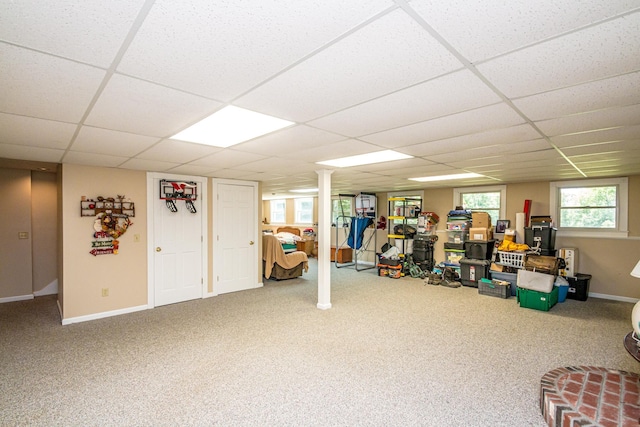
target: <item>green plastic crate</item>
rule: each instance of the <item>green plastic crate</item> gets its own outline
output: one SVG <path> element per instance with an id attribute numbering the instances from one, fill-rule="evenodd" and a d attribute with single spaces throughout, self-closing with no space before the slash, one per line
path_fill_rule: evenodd
<path id="1" fill-rule="evenodd" d="M 518 287 L 517 290 L 517 301 L 520 305 L 522 307 L 534 309 L 542 311 L 549 311 L 558 301 L 559 290 L 555 285 L 551 293 L 545 293 Z"/>

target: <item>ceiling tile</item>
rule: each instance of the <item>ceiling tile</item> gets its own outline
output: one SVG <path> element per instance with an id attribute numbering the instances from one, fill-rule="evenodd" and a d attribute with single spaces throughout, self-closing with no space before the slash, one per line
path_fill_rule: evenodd
<path id="1" fill-rule="evenodd" d="M 364 2 L 345 2 L 337 0 L 328 0 L 320 2 L 293 2 L 282 0 L 263 2 L 244 1 L 218 2 L 205 1 L 181 2 L 170 0 L 156 0 L 147 18 L 119 66 L 119 71 L 176 88 L 227 102 L 348 31 L 393 4 L 388 0 L 371 0 Z"/>
<path id="2" fill-rule="evenodd" d="M 136 156 L 140 159 L 164 161 L 169 161 L 175 163 L 187 163 L 206 156 L 221 152 L 222 148 L 174 140 L 164 140 Z"/>
<path id="3" fill-rule="evenodd" d="M 441 164 L 433 164 L 428 166 L 422 165 L 424 166 L 405 167 L 401 168 L 394 167 L 393 163 L 385 163 L 386 169 L 377 169 L 376 173 L 386 176 L 409 178 L 413 177 L 430 176 L 446 174 L 459 173 L 458 169 L 449 165 Z"/>
<path id="4" fill-rule="evenodd" d="M 70 0 L 55 2 L 25 1 L 13 1 L 3 2 L 0 17 L 0 39 L 23 46 L 106 68 L 111 64 L 143 4 L 143 0 L 115 0 L 107 2 L 96 0 Z"/>
<path id="5" fill-rule="evenodd" d="M 66 149 L 70 142 L 76 129 L 76 125 L 67 123 L 33 118 L 15 115 L 0 113 L 0 129 L 4 129 L 0 136 L 0 143 L 22 145 L 26 145 L 59 149 Z"/>
<path id="6" fill-rule="evenodd" d="M 563 153 L 570 157 L 578 155 L 593 154 L 604 157 L 608 153 L 614 152 L 629 156 L 636 155 L 640 155 L 640 134 L 637 134 L 638 139 L 634 140 L 612 142 L 569 147 L 562 149 Z"/>
<path id="7" fill-rule="evenodd" d="M 339 158 L 382 151 L 383 149 L 374 145 L 361 141 L 353 139 L 349 139 L 321 146 L 317 146 L 296 152 L 295 158 L 301 161 L 312 163 L 323 161 L 338 159 Z M 318 165 L 318 169 L 324 167 L 323 165 Z"/>
<path id="8" fill-rule="evenodd" d="M 266 158 L 266 156 L 256 154 L 241 152 L 230 149 L 226 149 L 213 154 L 193 161 L 192 164 L 200 166 L 207 166 L 217 170 L 231 168 L 248 163 L 261 160 Z"/>
<path id="9" fill-rule="evenodd" d="M 482 106 L 497 103 L 501 99 L 469 71 L 464 70 L 444 76 L 362 104 L 311 122 L 312 125 L 330 131 L 354 137 L 370 134 L 476 108 Z"/>
<path id="10" fill-rule="evenodd" d="M 68 151 L 63 158 L 63 163 L 67 163 L 85 165 L 103 167 L 117 167 L 121 166 L 123 162 L 127 161 L 127 157 L 106 155 L 102 154 L 89 153 L 73 151 Z"/>
<path id="11" fill-rule="evenodd" d="M 521 50 L 478 65 L 478 70 L 483 74 L 500 90 L 509 97 L 517 97 L 529 95 L 626 73 L 636 71 L 640 68 L 640 58 L 637 54 L 640 49 L 640 12 L 629 15 Z"/>
<path id="12" fill-rule="evenodd" d="M 47 148 L 30 146 L 7 144 L 0 143 L 0 158 L 27 160 L 46 162 L 53 162 L 58 163 L 64 154 L 64 150 L 53 149 Z"/>
<path id="13" fill-rule="evenodd" d="M 536 124 L 546 135 L 551 137 L 561 135 L 565 135 L 573 133 L 600 130 L 616 127 L 625 126 L 633 126 L 640 125 L 640 104 L 630 106 L 607 109 L 537 122 Z"/>
<path id="14" fill-rule="evenodd" d="M 439 154 L 447 154 L 451 152 L 454 147 L 463 147 L 468 149 L 492 145 L 534 140 L 541 137 L 531 126 L 523 124 L 506 128 L 496 129 L 478 133 L 413 145 L 402 149 L 404 153 L 416 156 L 433 156 Z"/>
<path id="15" fill-rule="evenodd" d="M 78 122 L 83 116 L 105 75 L 103 70 L 52 56 L 0 43 L 0 89 L 0 111 L 14 114 L 67 122 Z"/>
<path id="16" fill-rule="evenodd" d="M 434 40 L 420 25 L 399 9 L 366 26 L 239 99 L 234 104 L 258 111 L 270 111 L 276 116 L 300 122 L 304 122 L 407 87 L 460 68 L 462 64 L 441 45 Z M 279 100 L 274 105 L 273 99 Z"/>
<path id="17" fill-rule="evenodd" d="M 640 103 L 640 72 L 627 74 L 570 87 L 514 100 L 514 104 L 531 120 L 536 121 L 579 113 L 588 112 L 606 108 L 617 107 Z"/>
<path id="18" fill-rule="evenodd" d="M 210 167 L 202 166 L 198 166 L 191 164 L 184 164 L 186 165 L 181 165 L 171 169 L 167 170 L 167 172 L 178 174 L 188 175 L 203 176 L 210 176 L 213 172 Z"/>
<path id="19" fill-rule="evenodd" d="M 410 0 L 409 5 L 415 9 L 427 22 L 465 57 L 472 62 L 491 57 L 546 39 L 638 7 L 638 3 L 633 0 L 596 0 L 582 1 L 578 7 L 574 1 L 562 0 L 538 0 L 534 2 L 527 0 L 512 0 L 508 2 L 479 2 L 475 0 L 452 0 L 444 2 L 437 0 Z"/>
<path id="20" fill-rule="evenodd" d="M 114 75 L 110 80 L 87 119 L 86 124 L 104 128 L 144 135 L 160 137 L 170 137 L 200 119 L 215 112 L 221 105 L 217 102 L 121 75 Z"/>
<path id="21" fill-rule="evenodd" d="M 333 133 L 303 125 L 299 125 L 286 128 L 282 130 L 234 146 L 234 150 L 269 156 L 297 157 L 299 151 L 314 147 L 319 148 L 345 139 L 344 137 Z"/>
<path id="22" fill-rule="evenodd" d="M 365 171 L 385 174 L 382 172 L 390 169 L 402 170 L 403 171 L 408 169 L 419 168 L 428 169 L 437 165 L 430 159 L 425 159 L 416 157 L 414 158 L 404 159 L 386 162 L 382 162 L 368 165 L 355 166 L 349 169 L 356 171 Z"/>
<path id="23" fill-rule="evenodd" d="M 393 148 L 473 133 L 501 127 L 508 127 L 519 124 L 524 123 L 524 119 L 504 102 L 493 105 L 479 108 L 401 127 L 360 137 L 360 139 L 389 148 Z"/>
<path id="24" fill-rule="evenodd" d="M 71 148 L 74 151 L 88 152 L 98 154 L 106 154 L 114 156 L 124 156 L 129 157 L 134 156 L 148 148 L 160 139 L 156 137 L 151 137 L 116 131 L 88 126 L 83 126 L 80 130 L 77 137 Z"/>
<path id="25" fill-rule="evenodd" d="M 561 148 L 566 147 L 596 144 L 604 142 L 630 140 L 636 139 L 640 134 L 640 125 L 636 126 L 627 126 L 603 129 L 586 132 L 565 135 L 555 136 L 550 139 L 557 146 Z"/>
<path id="26" fill-rule="evenodd" d="M 168 162 L 153 160 L 139 159 L 135 158 L 127 161 L 120 166 L 120 167 L 125 169 L 142 170 L 162 172 L 169 171 L 180 165 L 178 163 Z"/>
<path id="27" fill-rule="evenodd" d="M 309 170 L 309 166 L 305 163 L 292 161 L 289 159 L 277 157 L 271 157 L 244 164 L 237 166 L 237 169 L 246 171 L 263 173 L 267 172 L 272 173 L 280 173 L 287 170 L 287 174 L 294 174 L 307 171 Z"/>
<path id="28" fill-rule="evenodd" d="M 235 179 L 239 180 L 243 179 L 243 177 L 248 175 L 247 171 L 245 171 L 234 169 L 219 169 L 209 175 L 214 178 L 225 179 Z"/>

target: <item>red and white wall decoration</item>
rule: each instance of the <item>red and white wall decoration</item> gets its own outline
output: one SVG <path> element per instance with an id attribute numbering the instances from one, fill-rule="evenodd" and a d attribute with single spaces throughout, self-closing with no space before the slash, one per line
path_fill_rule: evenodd
<path id="1" fill-rule="evenodd" d="M 117 199 L 113 198 L 105 198 L 101 196 L 97 197 L 96 200 L 87 198 L 83 196 L 81 202 L 81 216 L 95 216 L 93 227 L 93 240 L 91 244 L 92 248 L 89 252 L 92 256 L 111 254 L 118 254 L 119 244 L 119 239 L 128 229 L 133 223 L 130 218 L 135 216 L 135 208 L 133 202 L 123 196 L 118 195 Z"/>

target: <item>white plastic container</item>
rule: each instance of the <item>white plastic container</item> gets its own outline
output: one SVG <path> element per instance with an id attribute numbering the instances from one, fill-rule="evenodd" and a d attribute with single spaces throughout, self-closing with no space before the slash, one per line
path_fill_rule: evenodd
<path id="1" fill-rule="evenodd" d="M 523 269 L 519 269 L 517 275 L 517 286 L 521 288 L 544 293 L 548 293 L 552 292 L 556 276 L 548 274 L 530 271 Z"/>

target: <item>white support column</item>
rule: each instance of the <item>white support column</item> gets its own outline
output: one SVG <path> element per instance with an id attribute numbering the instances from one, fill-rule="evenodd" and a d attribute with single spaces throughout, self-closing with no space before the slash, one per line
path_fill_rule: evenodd
<path id="1" fill-rule="evenodd" d="M 331 292 L 330 274 L 331 270 L 330 252 L 331 242 L 330 238 L 331 228 L 331 178 L 332 170 L 317 170 L 319 191 L 318 196 L 318 265 L 318 302 L 317 307 L 320 309 L 331 309 L 331 303 L 330 296 Z"/>

